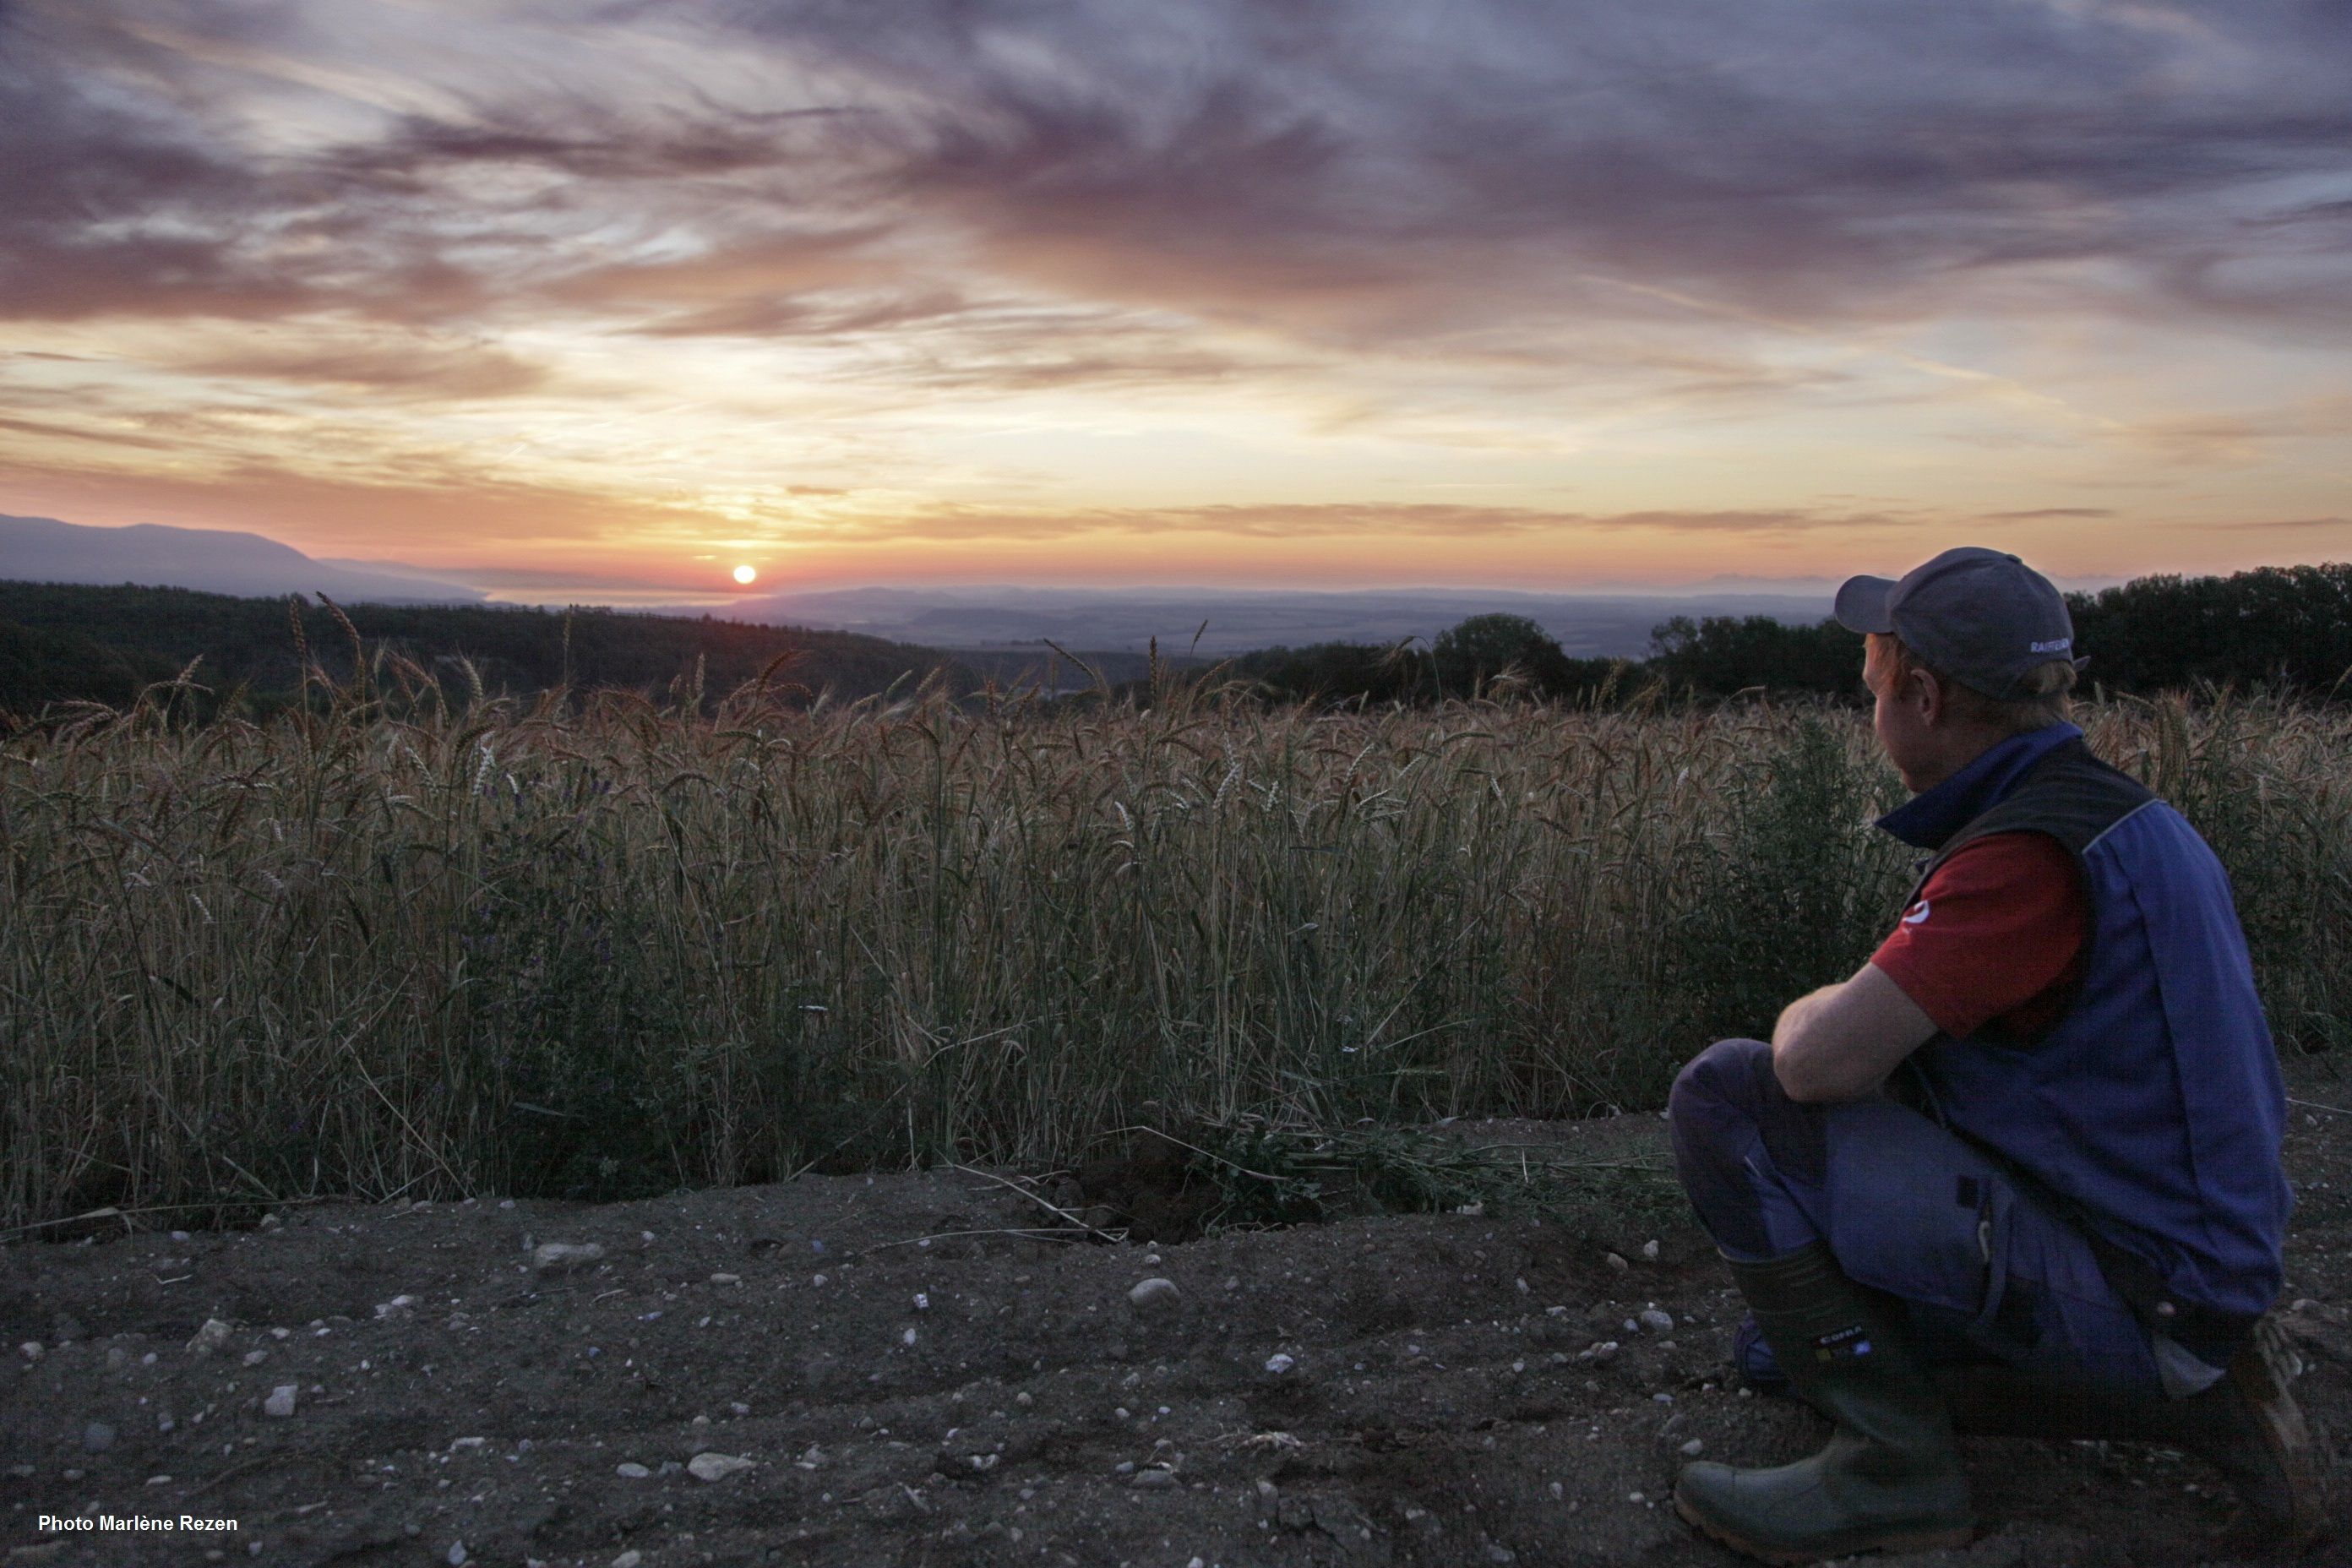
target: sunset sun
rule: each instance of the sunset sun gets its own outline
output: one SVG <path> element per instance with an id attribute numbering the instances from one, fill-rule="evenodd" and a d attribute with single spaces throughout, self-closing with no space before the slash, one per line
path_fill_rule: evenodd
<path id="1" fill-rule="evenodd" d="M 738 565 L 733 569 L 732 575 L 734 581 L 739 584 L 748 585 L 754 582 L 758 574 L 754 567 L 747 563 Z"/>

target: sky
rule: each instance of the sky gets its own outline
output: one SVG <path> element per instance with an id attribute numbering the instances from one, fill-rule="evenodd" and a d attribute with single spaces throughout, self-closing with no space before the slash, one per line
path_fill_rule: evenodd
<path id="1" fill-rule="evenodd" d="M 0 0 L 0 513 L 256 531 L 319 556 L 403 562 L 514 595 L 722 593 L 747 564 L 760 591 L 883 583 L 1573 587 L 1903 570 L 1955 542 L 2009 548 L 2056 575 L 2110 577 L 2352 557 L 2352 5 L 2098 0 L 1683 0 L 1664 6 L 1477 0 Z"/>

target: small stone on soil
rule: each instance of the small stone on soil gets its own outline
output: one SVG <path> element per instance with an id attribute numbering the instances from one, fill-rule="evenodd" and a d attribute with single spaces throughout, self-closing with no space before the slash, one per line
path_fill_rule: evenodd
<path id="1" fill-rule="evenodd" d="M 298 1384 L 278 1385 L 264 1401 L 263 1407 L 265 1415 L 274 1417 L 291 1417 L 295 1413 Z"/>
<path id="2" fill-rule="evenodd" d="M 551 1242 L 537 1247 L 532 1253 L 533 1268 L 542 1273 L 562 1272 L 594 1264 L 604 1258 L 604 1248 L 597 1243 L 579 1244 Z"/>
<path id="3" fill-rule="evenodd" d="M 1161 1278 L 1150 1278 L 1137 1283 L 1128 1293 L 1131 1305 L 1139 1311 L 1150 1313 L 1161 1313 L 1174 1308 L 1181 1299 L 1181 1292 L 1173 1281 Z"/>
<path id="4" fill-rule="evenodd" d="M 738 1457 L 708 1452 L 695 1456 L 686 1467 L 697 1479 L 709 1482 L 717 1482 L 755 1468 L 752 1461 Z"/>

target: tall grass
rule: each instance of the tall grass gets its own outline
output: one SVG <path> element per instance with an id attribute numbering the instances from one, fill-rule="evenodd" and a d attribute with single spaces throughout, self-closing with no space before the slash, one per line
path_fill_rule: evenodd
<path id="1" fill-rule="evenodd" d="M 269 724 L 177 725 L 154 705 L 16 736 L 0 748 L 0 1215 L 13 1225 L 98 1205 L 505 1190 L 599 1197 L 947 1156 L 1035 1163 L 1068 1156 L 1107 1127 L 1269 1114 L 1323 1121 L 1657 1106 L 1679 1062 L 1717 1034 L 1769 1030 L 1778 1004 L 1859 963 L 1901 896 L 1908 857 L 1866 825 L 1901 795 L 1856 716 L 1810 708 L 1585 712 L 1487 704 L 1365 714 L 1273 710 L 1184 689 L 1142 704 L 953 703 L 940 693 L 798 711 L 745 690 L 710 719 L 616 696 L 534 708 L 412 692 L 395 713 L 374 689 Z M 2257 699 L 2094 709 L 2094 743 L 2180 802 L 2231 865 L 2276 1023 L 2295 1046 L 2343 1044 L 2352 989 L 2352 718 Z"/>

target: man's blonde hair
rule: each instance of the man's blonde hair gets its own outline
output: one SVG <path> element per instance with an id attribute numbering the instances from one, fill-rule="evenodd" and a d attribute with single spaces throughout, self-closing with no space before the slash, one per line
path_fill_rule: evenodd
<path id="1" fill-rule="evenodd" d="M 2071 717 L 2071 692 L 2078 674 L 2070 659 L 2053 659 L 2032 668 L 2023 679 L 2026 696 L 2007 700 L 1991 698 L 1931 667 L 1892 633 L 1870 633 L 1865 637 L 1865 681 L 1875 690 L 1885 681 L 1899 682 L 1915 669 L 1934 675 L 1955 712 L 1965 721 L 2011 734 L 2030 732 Z"/>

